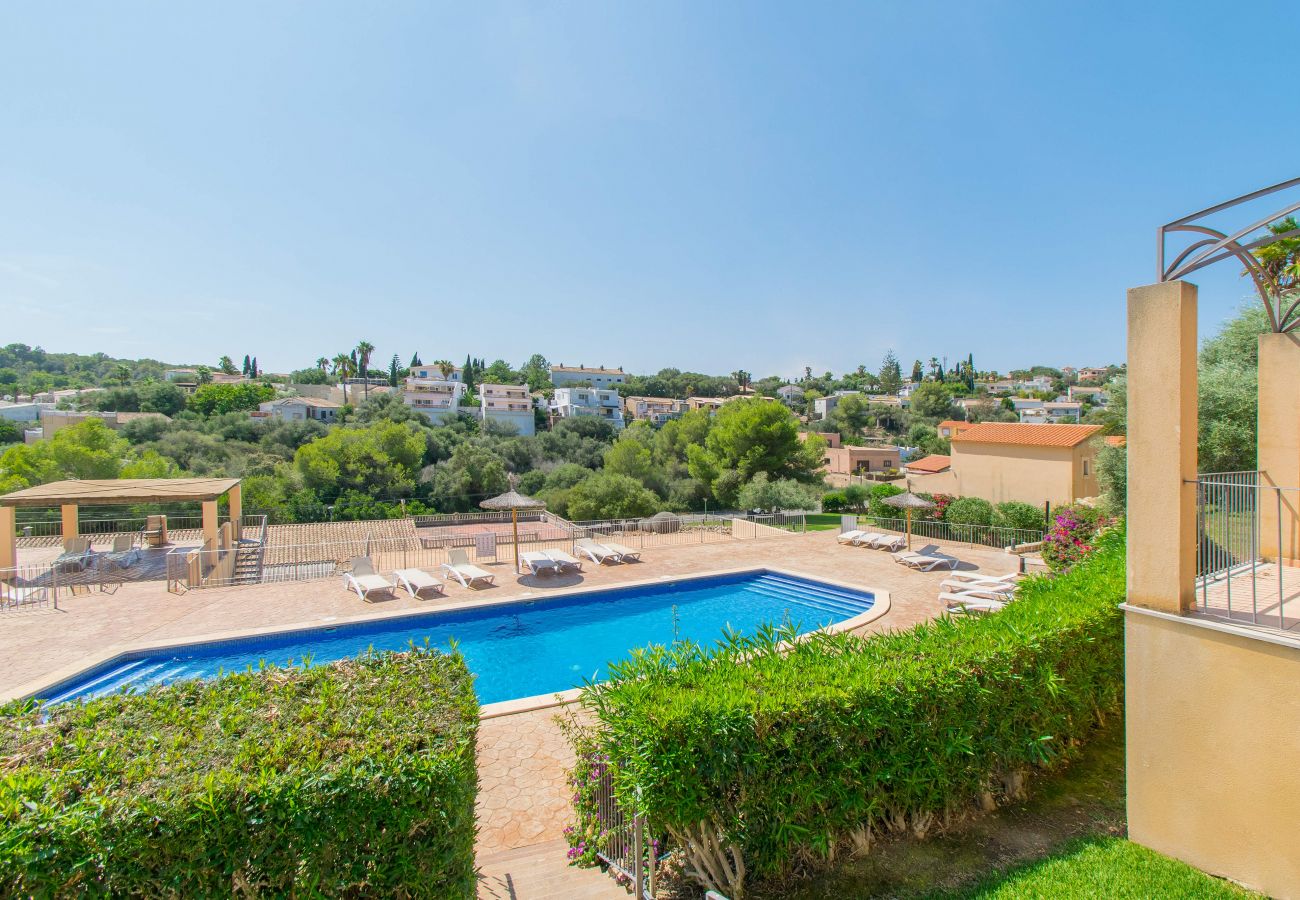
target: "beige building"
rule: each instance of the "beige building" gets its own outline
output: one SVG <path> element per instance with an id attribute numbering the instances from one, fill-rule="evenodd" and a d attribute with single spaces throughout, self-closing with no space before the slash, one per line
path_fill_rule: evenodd
<path id="1" fill-rule="evenodd" d="M 621 367 L 616 369 L 597 367 L 551 365 L 551 380 L 554 387 L 580 386 L 585 385 L 596 388 L 610 388 L 625 382 L 627 377 Z"/>
<path id="2" fill-rule="evenodd" d="M 111 429 L 115 431 L 128 422 L 145 418 L 170 419 L 166 415 L 153 412 L 80 411 L 79 411 L 44 409 L 40 411 L 40 428 L 26 431 L 25 442 L 30 443 L 49 438 L 64 428 L 80 423 L 92 418 L 100 419 Z"/>
<path id="3" fill-rule="evenodd" d="M 942 474 L 908 475 L 909 488 L 915 491 L 946 493 L 966 497 L 978 497 L 992 502 L 1019 501 L 1037 505 L 1048 502 L 1056 506 L 1099 494 L 1096 469 L 1100 427 L 1091 425 L 980 423 L 963 429 L 951 438 L 950 469 Z"/>
<path id="4" fill-rule="evenodd" d="M 331 423 L 335 422 L 342 404 L 333 401 L 308 397 L 290 397 L 267 402 L 259 405 L 259 409 L 249 414 L 256 419 L 280 419 L 288 421 L 301 421 L 310 420 Z"/>
<path id="5" fill-rule="evenodd" d="M 687 408 L 686 401 L 673 398 L 631 396 L 624 398 L 625 419 L 648 421 L 657 426 L 661 425 L 671 419 L 679 417 Z"/>
<path id="6" fill-rule="evenodd" d="M 900 468 L 900 449 L 896 446 L 848 446 L 826 447 L 822 472 L 831 475 L 855 475 L 895 471 Z"/>
<path id="7" fill-rule="evenodd" d="M 520 435 L 527 436 L 535 434 L 535 420 L 533 399 L 527 386 L 519 385 L 480 384 L 478 388 L 480 404 L 480 418 L 485 422 L 490 421 L 510 426 Z"/>

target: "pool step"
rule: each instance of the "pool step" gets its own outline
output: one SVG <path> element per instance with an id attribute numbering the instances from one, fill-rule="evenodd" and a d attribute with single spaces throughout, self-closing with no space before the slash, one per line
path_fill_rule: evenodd
<path id="1" fill-rule="evenodd" d="M 794 599 L 817 608 L 835 612 L 850 617 L 858 615 L 870 608 L 872 604 L 870 599 L 851 592 L 775 576 L 765 576 L 750 584 L 751 589 L 769 596 Z"/>
<path id="2" fill-rule="evenodd" d="M 837 620 L 841 620 L 854 617 L 864 611 L 865 607 L 845 604 L 830 600 L 795 595 L 788 591 L 757 586 L 750 586 L 748 590 L 769 598 L 790 604 L 793 613 L 803 610 L 815 611 L 828 614 Z M 798 618 L 793 614 L 791 618 Z"/>

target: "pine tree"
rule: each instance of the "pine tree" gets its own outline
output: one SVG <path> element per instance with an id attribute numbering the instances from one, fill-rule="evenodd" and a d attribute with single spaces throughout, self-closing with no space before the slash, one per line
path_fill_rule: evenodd
<path id="1" fill-rule="evenodd" d="M 920 360 L 915 360 L 912 369 L 911 380 L 916 383 L 922 382 L 924 376 L 923 366 Z"/>
<path id="2" fill-rule="evenodd" d="M 885 354 L 880 372 L 880 389 L 885 393 L 893 394 L 898 392 L 902 385 L 901 367 L 892 349 Z"/>
<path id="3" fill-rule="evenodd" d="M 389 383 L 391 387 L 396 388 L 399 382 L 400 364 L 400 360 L 398 355 L 394 354 L 390 362 L 389 371 Z"/>

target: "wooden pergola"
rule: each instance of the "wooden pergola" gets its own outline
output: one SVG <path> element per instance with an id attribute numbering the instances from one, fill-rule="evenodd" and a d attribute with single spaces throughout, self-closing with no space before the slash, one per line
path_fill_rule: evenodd
<path id="1" fill-rule="evenodd" d="M 21 507 L 60 507 L 62 514 L 62 535 L 65 541 L 79 534 L 79 508 L 84 505 L 126 505 L 152 503 L 196 502 L 201 503 L 203 536 L 215 545 L 218 538 L 218 501 L 223 496 L 228 496 L 229 516 L 237 536 L 239 523 L 242 517 L 241 480 L 232 478 L 175 478 L 158 479 L 69 480 L 49 483 L 0 495 L 0 569 L 16 566 L 16 508 Z"/>

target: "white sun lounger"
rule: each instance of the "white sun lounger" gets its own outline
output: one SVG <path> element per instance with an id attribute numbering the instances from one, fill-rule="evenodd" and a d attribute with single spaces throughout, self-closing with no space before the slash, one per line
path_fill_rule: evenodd
<path id="1" fill-rule="evenodd" d="M 463 548 L 454 548 L 449 551 L 449 561 L 441 566 L 441 571 L 456 579 L 462 586 L 467 588 L 475 582 L 481 581 L 491 585 L 495 579 L 495 575 L 470 563 L 467 551 Z"/>
<path id="2" fill-rule="evenodd" d="M 837 540 L 843 544 L 856 544 L 860 539 L 869 533 L 859 530 L 850 530 L 839 534 Z"/>
<path id="3" fill-rule="evenodd" d="M 879 535 L 876 540 L 870 544 L 873 548 L 893 552 L 897 552 L 903 550 L 906 546 L 906 537 L 899 535 Z"/>
<path id="4" fill-rule="evenodd" d="M 536 551 L 522 553 L 519 558 L 530 569 L 535 576 L 547 572 L 558 573 L 560 569 L 560 563 L 543 552 Z"/>
<path id="5" fill-rule="evenodd" d="M 354 590 L 363 601 L 369 601 L 371 593 L 386 593 L 393 594 L 397 585 L 374 573 L 372 568 L 368 574 L 364 571 L 368 566 L 362 568 L 362 573 L 353 572 L 344 574 L 344 578 L 349 589 Z"/>
<path id="6" fill-rule="evenodd" d="M 975 573 L 961 573 L 955 572 L 941 583 L 941 587 L 957 592 L 961 592 L 969 590 L 984 590 L 1010 593 L 1014 591 L 1018 583 L 1020 577 L 1019 573 L 1012 573 L 1002 576 L 981 576 Z"/>
<path id="7" fill-rule="evenodd" d="M 641 551 L 630 548 L 618 543 L 605 542 L 604 546 L 618 555 L 620 561 L 625 561 L 629 560 L 636 561 L 640 560 Z"/>
<path id="8" fill-rule="evenodd" d="M 576 550 L 587 555 L 592 561 L 598 565 L 606 561 L 620 562 L 621 558 L 618 553 L 608 547 L 589 538 L 582 538 L 574 541 L 574 546 Z"/>
<path id="9" fill-rule="evenodd" d="M 974 590 L 955 592 L 942 592 L 939 596 L 940 601 L 944 603 L 949 612 L 980 613 L 986 613 L 999 611 L 1012 601 L 1012 596 L 989 591 Z"/>
<path id="10" fill-rule="evenodd" d="M 561 569 L 567 568 L 579 571 L 582 569 L 582 561 L 579 559 L 561 550 L 547 550 L 542 552 L 551 559 L 556 562 Z"/>
<path id="11" fill-rule="evenodd" d="M 422 570 L 412 568 L 395 570 L 393 575 L 411 596 L 419 600 L 422 591 L 433 591 L 439 594 L 444 593 L 445 586 L 442 581 Z"/>
<path id="12" fill-rule="evenodd" d="M 917 553 L 895 552 L 892 557 L 896 562 L 918 570 L 927 572 L 945 566 L 951 569 L 955 569 L 959 562 L 956 558 L 944 556 L 933 556 Z"/>

